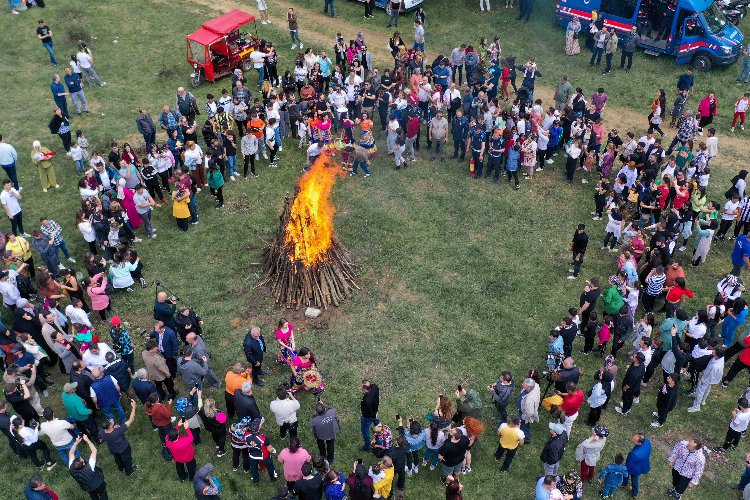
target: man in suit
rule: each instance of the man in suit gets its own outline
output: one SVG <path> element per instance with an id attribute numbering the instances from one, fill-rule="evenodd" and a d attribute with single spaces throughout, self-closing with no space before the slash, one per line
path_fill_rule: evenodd
<path id="1" fill-rule="evenodd" d="M 243 342 L 243 346 L 247 361 L 252 365 L 252 375 L 253 383 L 261 387 L 267 385 L 259 377 L 268 373 L 262 367 L 263 358 L 266 351 L 266 344 L 259 327 L 253 326 L 249 332 L 247 333 Z"/>
<path id="2" fill-rule="evenodd" d="M 167 325 L 170 328 L 174 330 L 175 326 L 176 297 L 168 297 L 166 293 L 162 291 L 157 294 L 157 298 L 154 304 L 154 312 L 155 318 Z"/>
<path id="3" fill-rule="evenodd" d="M 177 375 L 177 361 L 179 350 L 179 346 L 176 334 L 174 330 L 166 326 L 163 321 L 156 321 L 154 330 L 149 337 L 156 341 L 159 351 L 164 357 L 172 379 Z"/>

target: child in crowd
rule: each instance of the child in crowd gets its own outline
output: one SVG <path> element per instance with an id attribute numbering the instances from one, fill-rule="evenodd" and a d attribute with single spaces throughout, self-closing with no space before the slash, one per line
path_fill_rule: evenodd
<path id="1" fill-rule="evenodd" d="M 603 322 L 598 334 L 598 344 L 596 352 L 598 355 L 602 356 L 611 337 L 611 331 L 613 324 L 612 319 L 609 315 Z"/>
<path id="2" fill-rule="evenodd" d="M 599 474 L 598 479 L 603 488 L 601 492 L 603 499 L 612 498 L 615 494 L 628 473 L 627 468 L 624 464 L 625 460 L 622 454 L 616 454 L 614 462 L 606 466 Z"/>
<path id="3" fill-rule="evenodd" d="M 71 145 L 70 150 L 65 154 L 73 160 L 76 166 L 76 171 L 80 174 L 84 173 L 84 168 L 83 151 L 76 141 Z"/>

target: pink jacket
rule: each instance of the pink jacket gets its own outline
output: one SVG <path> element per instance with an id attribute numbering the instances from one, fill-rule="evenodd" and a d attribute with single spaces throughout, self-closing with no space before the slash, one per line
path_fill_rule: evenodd
<path id="1" fill-rule="evenodd" d="M 109 298 L 106 293 L 107 279 L 102 272 L 91 277 L 92 285 L 88 287 L 87 292 L 91 299 L 92 309 L 96 311 L 105 310 L 109 304 Z M 102 281 L 100 286 L 96 286 L 92 283 L 98 283 L 100 277 Z"/>
<path id="2" fill-rule="evenodd" d="M 700 103 L 698 110 L 700 116 L 709 116 L 710 112 L 710 101 L 707 95 Z M 714 98 L 715 106 L 713 116 L 716 116 L 718 112 L 718 100 L 716 97 Z"/>
<path id="3" fill-rule="evenodd" d="M 176 441 L 170 441 L 168 436 L 165 441 L 166 446 L 172 454 L 174 462 L 179 463 L 187 463 L 194 459 L 195 455 L 193 444 L 193 437 L 190 428 L 185 428 L 186 435 L 180 435 Z M 179 431 L 180 427 L 179 425 L 175 427 Z"/>

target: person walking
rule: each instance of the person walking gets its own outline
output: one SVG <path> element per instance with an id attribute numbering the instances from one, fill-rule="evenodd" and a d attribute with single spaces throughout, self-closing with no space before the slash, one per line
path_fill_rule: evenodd
<path id="1" fill-rule="evenodd" d="M 676 500 L 680 500 L 682 495 L 688 487 L 694 487 L 698 485 L 703 474 L 705 463 L 705 456 L 703 452 L 703 446 L 701 441 L 697 439 L 679 441 L 674 447 L 669 455 L 668 460 L 672 473 L 672 487 L 667 490 L 666 494 Z"/>
<path id="2" fill-rule="evenodd" d="M 38 21 L 38 26 L 36 30 L 37 37 L 41 42 L 43 46 L 48 53 L 50 58 L 51 63 L 56 67 L 58 66 L 54 51 L 53 35 L 53 31 L 45 24 L 44 20 L 40 19 Z"/>
<path id="3" fill-rule="evenodd" d="M 108 500 L 106 484 L 103 470 L 97 464 L 97 449 L 89 437 L 84 434 L 76 438 L 76 442 L 70 450 L 68 456 L 68 469 L 70 474 L 83 491 L 89 494 L 91 500 Z M 89 446 L 90 456 L 88 460 L 81 456 L 76 457 L 76 450 L 82 439 Z"/>
<path id="4" fill-rule="evenodd" d="M 363 393 L 362 399 L 360 404 L 361 416 L 360 420 L 361 428 L 361 433 L 364 445 L 359 449 L 362 451 L 370 451 L 371 442 L 370 435 L 370 429 L 374 423 L 376 425 L 380 422 L 377 416 L 379 405 L 379 390 L 378 386 L 367 379 L 363 379 L 359 387 Z"/>
<path id="5" fill-rule="evenodd" d="M 276 481 L 277 477 L 271 455 L 277 453 L 271 444 L 269 438 L 260 432 L 264 422 L 264 418 L 254 418 L 247 426 L 247 434 L 244 441 L 247 445 L 247 450 L 250 461 L 250 472 L 252 481 L 257 485 L 260 481 L 259 472 L 259 465 L 263 464 L 272 482 Z"/>
<path id="6" fill-rule="evenodd" d="M 99 432 L 99 439 L 107 444 L 107 447 L 114 457 L 115 462 L 119 471 L 124 472 L 127 477 L 131 476 L 138 469 L 132 462 L 132 451 L 128 440 L 125 434 L 130 428 L 135 420 L 136 412 L 136 401 L 131 398 L 131 410 L 129 418 L 121 425 L 115 425 L 113 420 L 107 420 L 102 424 L 102 428 Z"/>
<path id="7" fill-rule="evenodd" d="M 295 50 L 298 45 L 300 49 L 304 48 L 303 42 L 301 40 L 299 36 L 299 32 L 297 15 L 292 7 L 289 7 L 287 14 L 288 27 L 292 44 L 291 50 Z"/>
<path id="8" fill-rule="evenodd" d="M 641 352 L 637 352 L 632 357 L 632 362 L 625 373 L 622 384 L 622 402 L 616 406 L 615 411 L 624 416 L 628 414 L 634 402 L 639 398 L 644 375 L 646 370 L 645 359 L 645 355 Z"/>
<path id="9" fill-rule="evenodd" d="M 318 402 L 315 406 L 315 414 L 311 420 L 310 425 L 313 435 L 317 442 L 318 450 L 321 456 L 325 457 L 332 464 L 335 457 L 335 441 L 337 436 L 341 429 L 336 408 L 325 406 L 322 402 Z"/>
<path id="10" fill-rule="evenodd" d="M 72 138 L 69 118 L 66 111 L 58 107 L 54 111 L 54 113 L 48 125 L 51 134 L 59 135 L 66 153 L 70 151 L 72 143 Z M 49 178 L 50 186 L 54 181 L 56 185 L 55 179 Z"/>

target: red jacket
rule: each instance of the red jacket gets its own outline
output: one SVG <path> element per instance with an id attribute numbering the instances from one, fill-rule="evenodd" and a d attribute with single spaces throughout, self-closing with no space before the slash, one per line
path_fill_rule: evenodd
<path id="1" fill-rule="evenodd" d="M 420 122 L 419 117 L 413 117 L 407 122 L 406 129 L 406 138 L 412 138 L 416 137 L 419 133 L 420 126 Z"/>
<path id="2" fill-rule="evenodd" d="M 168 437 L 166 439 L 166 446 L 172 454 L 174 462 L 179 463 L 187 463 L 194 459 L 195 455 L 195 451 L 193 445 L 193 437 L 190 429 L 186 427 L 186 435 L 177 437 L 179 438 L 175 441 L 170 441 Z M 179 431 L 180 427 L 179 425 L 175 427 Z"/>
<path id="3" fill-rule="evenodd" d="M 750 366 L 750 336 L 746 336 L 743 340 L 743 343 L 745 347 L 739 356 L 739 361 L 748 366 Z"/>
<path id="4" fill-rule="evenodd" d="M 571 416 L 577 413 L 584 399 L 584 395 L 583 390 L 577 389 L 575 393 L 569 394 L 563 398 L 563 402 L 560 407 L 561 410 L 564 411 L 566 416 Z"/>

